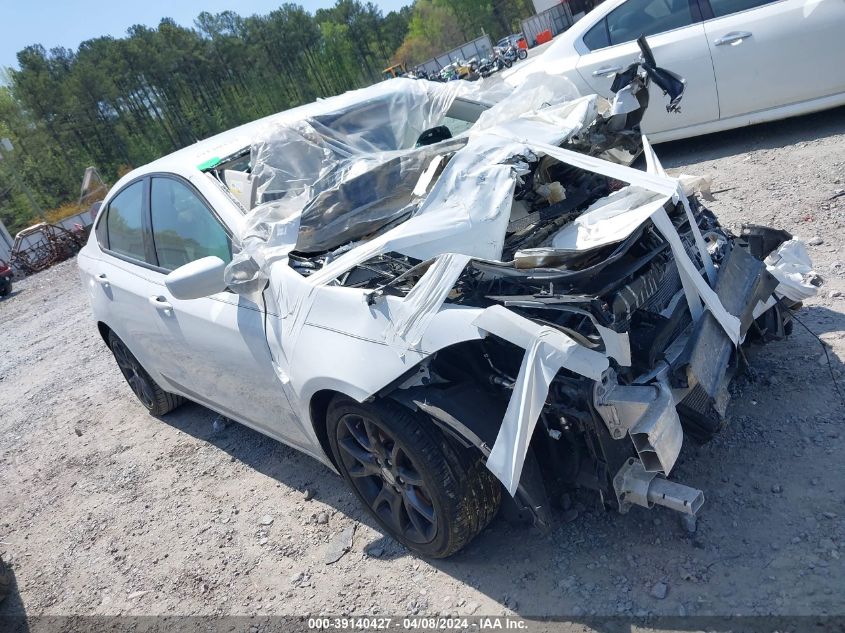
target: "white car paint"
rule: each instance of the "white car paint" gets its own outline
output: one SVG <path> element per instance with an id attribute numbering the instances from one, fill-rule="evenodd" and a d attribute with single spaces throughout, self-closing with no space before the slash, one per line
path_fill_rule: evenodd
<path id="1" fill-rule="evenodd" d="M 182 150 L 131 172 L 116 184 L 103 203 L 89 241 L 79 255 L 79 268 L 98 323 L 113 330 L 163 389 L 189 398 L 332 465 L 319 436 L 320 427 L 312 406 L 323 389 L 364 401 L 392 384 L 413 378 L 423 360 L 447 346 L 484 337 L 491 331 L 532 332 L 533 342 L 521 334 L 510 341 L 527 351 L 495 446 L 500 461 L 487 464 L 513 495 L 525 456 L 523 449 L 548 394 L 548 381 L 534 381 L 539 372 L 553 376 L 560 366 L 594 379 L 609 367 L 607 357 L 631 359 L 627 339 L 604 327 L 605 352 L 592 352 L 586 369 L 579 344 L 563 344 L 564 334 L 533 326 L 527 318 L 501 307 L 494 321 L 479 318 L 491 310 L 443 302 L 469 258 L 499 260 L 521 168 L 518 157 L 545 156 L 655 193 L 641 206 L 583 215 L 586 227 L 625 226 L 613 239 L 623 239 L 649 218 L 670 244 L 693 318 L 698 319 L 705 305 L 734 342 L 738 341 L 739 321 L 725 310 L 690 258 L 664 208 L 665 202 L 687 200 L 680 181 L 667 177 L 648 147 L 648 173 L 558 147 L 592 121 L 600 105 L 595 95 L 571 100 L 570 83 L 549 77 L 541 85 L 556 86 L 543 107 L 534 108 L 519 90 L 487 110 L 411 216 L 377 235 L 350 243 L 351 247 L 306 277 L 289 265 L 287 256 L 297 245 L 302 209 L 281 217 L 273 200 L 257 206 L 247 215 L 221 182 L 200 170 L 209 158 L 228 156 L 254 143 L 269 143 L 264 126 L 284 123 L 270 130 L 283 140 L 274 150 L 284 157 L 313 142 L 304 135 L 291 135 L 291 124 L 317 113 L 329 113 L 386 95 L 419 113 L 420 102 L 404 102 L 410 92 L 423 92 L 439 118 L 449 113 L 456 91 L 475 90 L 469 83 L 431 84 L 400 80 L 332 98 L 250 124 Z M 258 265 L 268 283 L 263 292 L 220 292 L 196 299 L 178 299 L 167 289 L 167 270 L 115 255 L 100 244 L 101 226 L 115 198 L 133 184 L 160 177 L 187 183 L 230 236 L 237 254 Z M 377 254 L 396 252 L 424 261 L 435 260 L 405 297 L 386 295 L 370 302 L 371 290 L 332 284 L 338 277 Z M 275 242 L 250 236 L 251 221 L 268 226 Z M 704 262 L 710 259 L 696 223 L 692 222 L 695 241 Z M 408 118 L 396 117 L 404 148 L 408 146 Z M 367 129 L 384 130 L 383 117 L 373 117 Z M 253 174 L 265 167 L 258 149 Z"/>
<path id="2" fill-rule="evenodd" d="M 399 313 L 418 318 L 401 297 L 386 296 L 374 307 L 366 303 L 367 290 L 329 285 L 330 281 L 381 249 L 403 243 L 422 260 L 449 249 L 488 259 L 499 254 L 516 174 L 499 162 L 522 150 L 522 143 L 491 135 L 478 142 L 480 154 L 453 160 L 452 176 L 441 176 L 426 199 L 435 209 L 444 206 L 440 225 L 434 231 L 430 220 L 419 215 L 346 253 L 307 279 L 283 262 L 272 265 L 269 286 L 262 295 L 248 297 L 224 291 L 200 299 L 177 300 L 164 284 L 167 271 L 114 256 L 98 243 L 98 229 L 115 197 L 135 182 L 146 178 L 175 177 L 189 183 L 227 229 L 236 248 L 247 222 L 242 208 L 217 180 L 197 168 L 211 158 L 225 156 L 249 146 L 269 126 L 349 105 L 380 90 L 403 92 L 420 84 L 393 83 L 335 97 L 251 123 L 183 149 L 130 173 L 117 182 L 102 204 L 90 238 L 77 259 L 97 323 L 112 329 L 163 389 L 195 401 L 296 448 L 332 466 L 316 432 L 311 408 L 314 395 L 326 389 L 364 401 L 442 348 L 486 336 L 473 322 L 484 310 L 452 305 L 436 305 L 418 339 L 410 342 L 393 334 Z M 544 122 L 521 121 L 524 134 L 542 132 L 542 138 L 558 143 L 584 125 L 586 113 L 595 109 L 595 97 L 588 97 L 549 111 Z M 486 179 L 486 187 L 475 187 L 465 196 L 452 196 L 450 186 L 468 176 L 464 169 Z M 456 90 L 473 90 L 472 84 L 432 84 L 434 98 L 445 98 Z M 475 210 L 465 221 L 456 220 L 469 209 Z M 574 159 L 605 163 L 576 155 Z"/>
<path id="3" fill-rule="evenodd" d="M 845 104 L 845 37 L 845 0 L 779 0 L 725 16 L 701 20 L 691 25 L 647 36 L 658 64 L 687 79 L 687 86 L 680 115 L 668 114 L 661 106 L 650 107 L 641 126 L 653 142 L 669 141 L 808 113 Z M 640 55 L 634 41 L 591 50 L 584 43 L 584 34 L 614 10 L 630 0 L 606 0 L 562 34 L 539 56 L 503 73 L 506 82 L 514 86 L 522 84 L 528 75 L 537 72 L 564 75 L 576 84 L 584 95 L 592 91 L 610 98 L 611 69 L 624 68 Z M 651 101 L 659 104 L 660 89 L 651 85 Z"/>

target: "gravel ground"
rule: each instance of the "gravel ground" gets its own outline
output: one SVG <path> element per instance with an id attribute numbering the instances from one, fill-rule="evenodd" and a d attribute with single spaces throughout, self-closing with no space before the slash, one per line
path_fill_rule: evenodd
<path id="1" fill-rule="evenodd" d="M 685 446 L 676 478 L 706 491 L 707 499 L 695 535 L 687 534 L 670 511 L 634 509 L 625 517 L 598 509 L 594 497 L 580 496 L 581 517 L 544 535 L 497 520 L 462 552 L 447 561 L 425 562 L 380 534 L 339 478 L 313 460 L 237 424 L 214 430 L 214 412 L 190 404 L 157 421 L 131 395 L 96 331 L 72 260 L 15 284 L 15 294 L 0 303 L 0 548 L 15 573 L 15 592 L 0 606 L 0 614 L 313 614 L 418 613 L 565 615 L 845 614 L 845 472 L 842 403 L 837 398 L 820 344 L 798 325 L 792 338 L 755 349 L 751 356 L 757 379 L 737 383 L 729 428 L 706 447 Z M 712 174 L 718 199 L 709 205 L 735 231 L 743 221 L 773 224 L 819 244 L 809 249 L 826 286 L 799 314 L 804 323 L 830 346 L 834 373 L 845 388 L 845 197 L 833 197 L 845 187 L 845 109 L 657 147 L 671 173 Z M 331 566 L 324 561 L 333 540 L 347 528 L 355 529 L 352 550 Z"/>

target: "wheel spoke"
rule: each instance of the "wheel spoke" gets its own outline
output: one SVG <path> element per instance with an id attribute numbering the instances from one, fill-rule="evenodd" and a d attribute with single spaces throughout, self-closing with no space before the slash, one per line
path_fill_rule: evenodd
<path id="1" fill-rule="evenodd" d="M 142 392 L 137 374 L 131 374 L 129 378 L 128 377 L 128 382 L 132 390 L 138 397 L 142 397 Z"/>
<path id="2" fill-rule="evenodd" d="M 425 519 L 428 523 L 433 524 L 435 520 L 435 516 L 433 508 L 429 503 L 422 499 L 415 488 L 411 487 L 406 490 L 404 495 L 411 507 Z"/>
<path id="3" fill-rule="evenodd" d="M 384 446 L 380 437 L 378 429 L 373 423 L 368 420 L 363 420 L 363 424 L 370 444 L 370 450 L 382 458 L 387 458 L 387 451 Z"/>
<path id="4" fill-rule="evenodd" d="M 423 486 L 423 481 L 421 475 L 416 470 L 409 466 L 399 466 L 399 475 L 401 478 L 403 483 L 409 484 L 413 486 Z"/>
<path id="5" fill-rule="evenodd" d="M 403 503 L 407 514 L 414 528 L 422 538 L 428 538 L 428 536 L 432 526 L 429 522 L 423 520 L 423 518 L 417 510 L 412 504 L 407 494 L 403 495 Z"/>
<path id="6" fill-rule="evenodd" d="M 363 464 L 371 463 L 374 461 L 372 454 L 362 447 L 354 437 L 348 436 L 338 440 L 338 446 L 343 450 L 354 458 L 358 463 Z"/>
<path id="7" fill-rule="evenodd" d="M 379 468 L 376 464 L 356 462 L 356 465 L 347 470 L 350 477 L 355 478 L 370 477 L 374 476 L 378 477 L 381 473 Z"/>
<path id="8" fill-rule="evenodd" d="M 128 381 L 134 393 L 146 407 L 151 408 L 153 403 L 153 397 L 151 391 L 143 378 L 137 373 L 136 371 Z"/>
<path id="9" fill-rule="evenodd" d="M 132 370 L 132 365 L 128 358 L 124 349 L 121 345 L 114 345 L 113 350 L 114 355 L 117 363 L 121 370 L 125 372 Z"/>
<path id="10" fill-rule="evenodd" d="M 394 491 L 392 497 L 390 504 L 391 516 L 394 523 L 400 531 L 404 532 L 405 528 L 403 518 L 403 497 L 399 493 Z"/>
<path id="11" fill-rule="evenodd" d="M 154 395 L 151 387 L 148 383 L 140 374 L 135 374 L 139 376 L 138 377 L 139 382 L 143 395 L 145 404 L 152 407 L 154 400 Z"/>
<path id="12" fill-rule="evenodd" d="M 370 451 L 370 443 L 364 428 L 364 422 L 359 416 L 348 416 L 344 418 L 344 423 L 351 436 L 352 436 L 363 449 Z"/>
<path id="13" fill-rule="evenodd" d="M 372 460 L 364 462 L 356 460 L 356 462 L 354 466 L 348 469 L 348 473 L 352 478 L 373 477 L 381 477 L 381 471 L 379 466 Z"/>

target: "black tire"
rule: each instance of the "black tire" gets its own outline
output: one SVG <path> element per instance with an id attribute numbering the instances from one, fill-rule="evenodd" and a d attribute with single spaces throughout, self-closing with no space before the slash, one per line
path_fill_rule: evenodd
<path id="1" fill-rule="evenodd" d="M 0 297 L 4 297 L 11 294 L 12 288 L 12 282 L 10 278 L 5 278 L 0 278 Z"/>
<path id="2" fill-rule="evenodd" d="M 128 384 L 138 399 L 148 410 L 154 416 L 163 416 L 184 403 L 185 399 L 180 396 L 166 392 L 154 381 L 122 341 L 115 333 L 109 331 L 109 346 L 122 373 Z"/>
<path id="3" fill-rule="evenodd" d="M 512 61 L 507 59 L 504 59 L 503 62 L 505 67 L 507 68 L 511 68 L 512 66 Z"/>
<path id="4" fill-rule="evenodd" d="M 527 58 L 528 54 L 527 50 L 520 48 L 519 48 L 517 52 L 518 59 L 523 60 Z"/>
<path id="5" fill-rule="evenodd" d="M 451 443 L 430 419 L 394 402 L 385 400 L 362 404 L 339 395 L 329 405 L 327 418 L 328 436 L 336 464 L 355 494 L 385 531 L 408 548 L 426 557 L 444 559 L 467 545 L 495 517 L 501 498 L 501 486 L 484 464 L 480 453 Z"/>
<path id="6" fill-rule="evenodd" d="M 12 586 L 12 573 L 5 562 L 0 557 L 0 602 L 2 602 L 7 596 Z"/>

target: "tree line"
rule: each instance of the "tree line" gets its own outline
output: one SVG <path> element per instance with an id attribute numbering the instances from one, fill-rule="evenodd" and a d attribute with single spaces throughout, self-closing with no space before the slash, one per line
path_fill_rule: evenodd
<path id="1" fill-rule="evenodd" d="M 13 233 L 38 219 L 24 188 L 28 188 L 41 208 L 72 211 L 85 167 L 93 164 L 110 183 L 131 169 L 167 153 L 250 120 L 379 81 L 384 67 L 402 61 L 411 66 L 486 32 L 495 38 L 511 32 L 521 19 L 533 13 L 529 0 L 418 0 L 412 5 L 384 14 L 376 5 L 355 0 L 338 0 L 333 7 L 310 13 L 297 4 L 284 4 L 267 15 L 241 16 L 234 12 L 201 13 L 190 28 L 165 17 L 156 28 L 134 25 L 123 38 L 105 36 L 83 42 L 76 50 L 32 45 L 17 53 L 18 69 L 8 70 L 0 82 L 0 138 L 9 138 L 15 148 L 10 152 L 0 147 L 0 218 Z"/>

